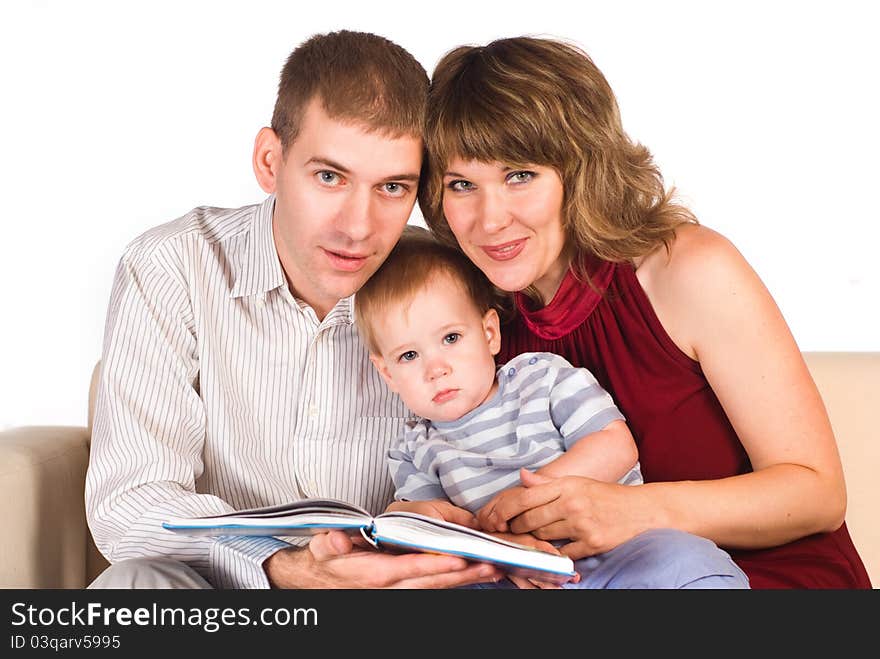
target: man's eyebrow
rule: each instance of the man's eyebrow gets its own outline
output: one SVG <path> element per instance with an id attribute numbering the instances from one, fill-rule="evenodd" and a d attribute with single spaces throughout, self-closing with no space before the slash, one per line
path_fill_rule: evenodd
<path id="1" fill-rule="evenodd" d="M 416 182 L 420 179 L 420 174 L 408 173 L 386 177 L 382 180 L 389 181 L 407 181 Z"/>
<path id="2" fill-rule="evenodd" d="M 351 170 L 339 163 L 327 158 L 317 156 L 311 158 L 305 163 L 306 165 L 315 164 L 322 165 L 338 171 L 345 174 L 349 174 Z"/>
<path id="3" fill-rule="evenodd" d="M 316 164 L 335 170 L 347 175 L 351 173 L 350 169 L 340 163 L 328 158 L 319 156 L 311 157 L 306 163 L 306 166 Z M 382 181 L 408 181 L 417 182 L 421 176 L 417 173 L 403 173 L 399 174 L 383 177 Z"/>

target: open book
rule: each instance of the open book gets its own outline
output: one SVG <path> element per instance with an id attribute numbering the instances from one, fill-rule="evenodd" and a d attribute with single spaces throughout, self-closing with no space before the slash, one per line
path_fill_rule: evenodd
<path id="1" fill-rule="evenodd" d="M 374 517 L 360 507 L 334 499 L 306 499 L 294 503 L 240 511 L 220 515 L 189 518 L 170 518 L 162 524 L 166 530 L 187 535 L 207 535 L 304 536 L 335 529 L 361 534 L 374 547 L 400 552 L 424 552 L 456 555 L 471 560 L 495 564 L 505 571 L 554 583 L 564 583 L 576 575 L 570 558 L 514 543 L 453 523 L 409 512 L 387 512 Z"/>

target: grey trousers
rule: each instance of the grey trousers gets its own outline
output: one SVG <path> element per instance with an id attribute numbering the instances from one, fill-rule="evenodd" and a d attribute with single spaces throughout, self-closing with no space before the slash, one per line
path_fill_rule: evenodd
<path id="1" fill-rule="evenodd" d="M 192 568 L 181 562 L 169 559 L 153 558 L 142 558 L 122 561 L 107 568 L 87 587 L 91 589 L 212 589 L 212 585 Z"/>

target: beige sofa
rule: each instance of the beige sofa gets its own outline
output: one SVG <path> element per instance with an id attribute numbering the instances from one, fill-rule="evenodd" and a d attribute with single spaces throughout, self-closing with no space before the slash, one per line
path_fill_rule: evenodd
<path id="1" fill-rule="evenodd" d="M 4 533 L 0 535 L 0 588 L 83 588 L 107 563 L 95 548 L 85 522 L 84 503 L 84 479 L 87 466 L 90 434 L 89 427 L 22 427 L 0 432 L 0 517 L 4 522 Z M 880 519 L 877 508 L 880 503 L 880 439 L 872 413 L 880 408 L 880 353 L 805 353 L 808 364 L 825 401 L 836 435 L 846 475 L 849 501 L 847 523 L 875 587 L 880 587 Z M 90 394 L 89 425 L 91 420 L 95 373 Z"/>

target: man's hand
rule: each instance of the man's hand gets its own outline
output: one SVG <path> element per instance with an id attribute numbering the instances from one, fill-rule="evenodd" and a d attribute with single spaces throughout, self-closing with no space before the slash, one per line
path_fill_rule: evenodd
<path id="1" fill-rule="evenodd" d="M 337 588 L 344 589 L 367 588 L 451 588 L 481 582 L 497 582 L 503 575 L 491 565 L 469 563 L 462 558 L 430 554 L 390 554 L 357 548 L 346 534 L 338 531 L 315 535 L 308 546 L 302 549 L 282 549 L 268 558 L 263 565 L 272 588 Z"/>
<path id="2" fill-rule="evenodd" d="M 467 510 L 456 506 L 448 501 L 440 499 L 422 501 L 397 501 L 392 503 L 386 508 L 386 512 L 397 511 L 403 511 L 416 513 L 431 517 L 437 518 L 471 528 L 478 529 L 477 519 Z"/>

